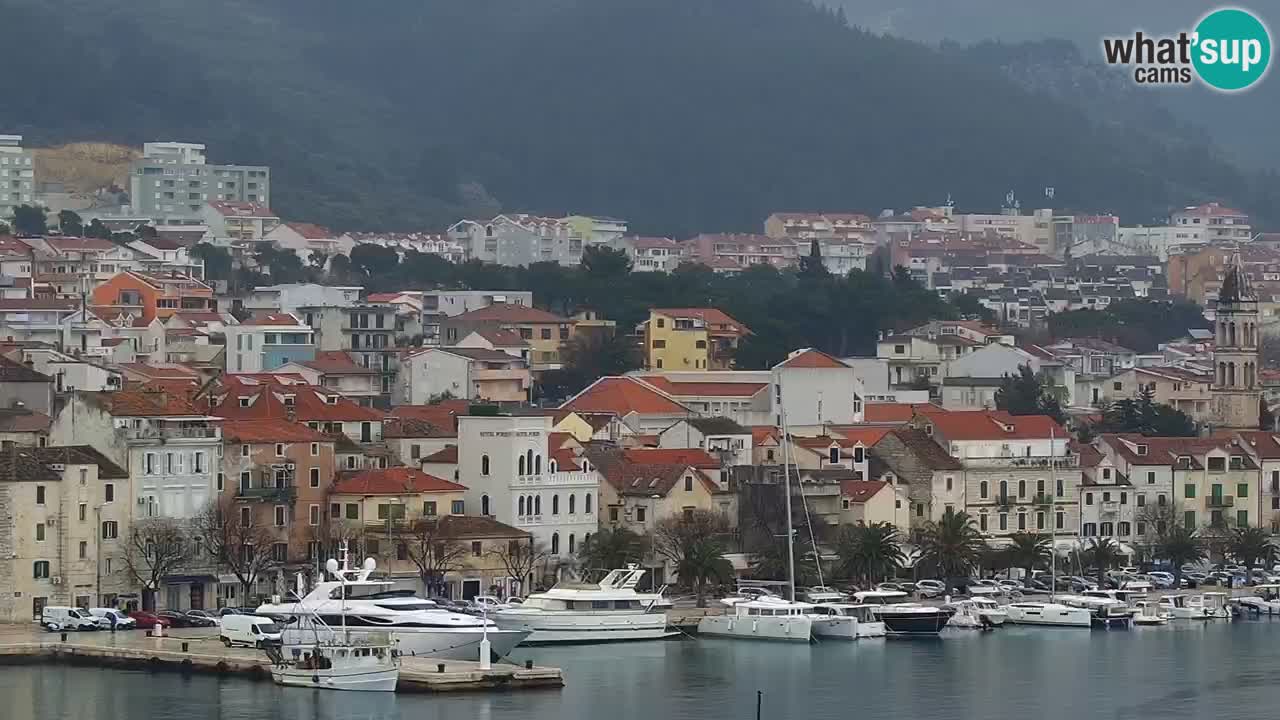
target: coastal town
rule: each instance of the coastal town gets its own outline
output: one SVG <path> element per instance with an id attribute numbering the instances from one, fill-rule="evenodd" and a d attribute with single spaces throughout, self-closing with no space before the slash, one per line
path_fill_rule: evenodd
<path id="1" fill-rule="evenodd" d="M 148 142 L 128 167 L 128 187 L 87 198 L 42 180 L 20 135 L 0 135 L 0 500 L 0 621 L 31 624 L 53 607 L 183 614 L 258 606 L 325 579 L 326 562 L 341 555 L 375 558 L 379 583 L 466 609 L 482 597 L 502 603 L 634 565 L 636 586 L 696 600 L 747 580 L 870 588 L 885 580 L 935 578 L 958 563 L 967 577 L 1020 576 L 1025 589 L 1051 563 L 1074 577 L 1200 564 L 1269 565 L 1280 524 L 1280 370 L 1274 370 L 1280 280 L 1280 236 L 1260 231 L 1225 199 L 1179 209 L 1162 226 L 1125 226 L 1118 216 L 1023 209 L 1011 195 L 998 213 L 966 213 L 948 203 L 898 211 L 774 212 L 755 233 L 707 231 L 688 238 L 637 236 L 617 217 L 507 213 L 408 232 L 338 231 L 273 213 L 270 167 L 211 164 L 201 143 Z M 784 283 L 824 318 L 816 331 L 806 306 L 750 308 L 730 291 Z M 657 281 L 711 288 L 701 304 L 622 303 Z M 856 282 L 895 293 L 899 307 L 859 305 Z M 939 547 L 955 524 L 982 541 L 959 551 Z M 825 292 L 854 304 L 819 310 Z"/>

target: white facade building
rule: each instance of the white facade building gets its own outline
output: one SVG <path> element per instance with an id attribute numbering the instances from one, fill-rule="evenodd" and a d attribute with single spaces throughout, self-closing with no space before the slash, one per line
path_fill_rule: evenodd
<path id="1" fill-rule="evenodd" d="M 787 425 L 794 431 L 798 428 L 829 425 L 844 425 L 862 422 L 864 390 L 855 370 L 834 357 L 813 349 L 803 349 L 792 352 L 788 358 L 771 370 L 772 398 L 772 411 L 775 425 L 782 425 L 784 413 Z"/>
<path id="2" fill-rule="evenodd" d="M 272 312 L 295 313 L 299 307 L 350 307 L 359 301 L 362 286 L 329 286 L 310 283 L 293 283 L 256 287 L 244 303 L 245 309 Z"/>
<path id="3" fill-rule="evenodd" d="M 0 135 L 0 221 L 8 223 L 15 207 L 33 202 L 36 184 L 32 150 L 22 148 L 23 135 Z"/>

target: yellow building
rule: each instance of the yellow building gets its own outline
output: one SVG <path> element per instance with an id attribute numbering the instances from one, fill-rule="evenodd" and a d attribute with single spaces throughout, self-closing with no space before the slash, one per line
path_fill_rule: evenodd
<path id="1" fill-rule="evenodd" d="M 747 327 L 716 308 L 678 308 L 674 309 L 651 309 L 649 320 L 643 325 L 647 369 L 676 371 L 685 370 L 724 370 L 733 368 L 735 352 L 741 339 L 751 332 Z"/>
<path id="2" fill-rule="evenodd" d="M 488 306 L 457 315 L 442 322 L 443 345 L 450 346 L 457 344 L 473 332 L 507 330 L 519 336 L 530 347 L 528 359 L 531 370 L 535 372 L 562 368 L 561 346 L 573 338 L 576 328 L 576 321 L 535 308 L 507 303 L 494 303 Z"/>

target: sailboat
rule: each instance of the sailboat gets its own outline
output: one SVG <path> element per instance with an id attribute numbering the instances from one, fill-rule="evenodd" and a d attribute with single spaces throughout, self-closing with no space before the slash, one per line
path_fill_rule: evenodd
<path id="1" fill-rule="evenodd" d="M 346 625 L 345 614 L 347 548 L 344 542 L 341 550 L 342 564 L 333 557 L 326 562 L 326 569 L 341 582 L 343 607 L 341 627 L 337 632 L 312 610 L 300 611 L 290 617 L 289 624 L 295 626 L 286 633 L 292 639 L 281 646 L 270 645 L 264 648 L 272 662 L 271 676 L 278 685 L 338 690 L 393 692 L 398 682 L 400 659 L 388 632 L 350 632 Z M 369 557 L 364 564 L 366 575 L 376 567 L 374 559 Z"/>

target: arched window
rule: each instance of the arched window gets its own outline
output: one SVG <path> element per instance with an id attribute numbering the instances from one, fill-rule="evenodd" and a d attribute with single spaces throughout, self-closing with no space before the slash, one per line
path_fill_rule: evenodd
<path id="1" fill-rule="evenodd" d="M 1025 480 L 1020 480 L 1018 483 L 1018 497 L 1020 498 L 1025 496 L 1026 492 L 1026 484 Z"/>
<path id="2" fill-rule="evenodd" d="M 521 495 L 518 499 L 518 515 L 521 516 L 525 515 L 525 497 Z"/>
<path id="3" fill-rule="evenodd" d="M 1236 324 L 1232 321 L 1229 325 L 1228 342 L 1229 346 L 1235 346 L 1237 342 Z"/>
<path id="4" fill-rule="evenodd" d="M 481 474 L 487 477 L 490 473 L 490 461 L 489 456 L 486 454 L 482 455 L 481 462 Z"/>
<path id="5" fill-rule="evenodd" d="M 1045 482 L 1043 479 L 1037 481 L 1037 494 L 1043 496 L 1045 492 Z"/>
<path id="6" fill-rule="evenodd" d="M 1218 385 L 1221 386 L 1225 385 L 1226 381 L 1226 366 L 1225 362 L 1218 362 Z"/>
<path id="7" fill-rule="evenodd" d="M 584 512 L 588 514 L 592 513 L 592 493 L 586 493 L 584 501 Z"/>
<path id="8" fill-rule="evenodd" d="M 557 467 L 557 461 L 554 459 L 549 459 L 548 464 L 549 472 L 554 474 L 554 473 L 558 472 Z"/>
<path id="9" fill-rule="evenodd" d="M 481 512 L 482 516 L 490 516 L 490 501 L 489 496 L 486 494 L 482 495 L 481 502 Z"/>
<path id="10" fill-rule="evenodd" d="M 568 537 L 568 550 L 569 554 L 573 554 L 575 551 L 575 536 L 571 533 Z"/>
<path id="11" fill-rule="evenodd" d="M 560 537 L 558 533 L 553 533 L 551 540 L 551 548 L 550 552 L 553 554 L 558 554 L 559 552 Z"/>
<path id="12" fill-rule="evenodd" d="M 576 513 L 576 497 L 574 494 L 570 494 L 568 500 L 568 512 L 571 516 Z"/>
<path id="13" fill-rule="evenodd" d="M 979 495 L 980 499 L 985 499 L 988 497 L 988 493 L 989 487 L 988 482 L 984 480 L 980 482 L 979 487 Z"/>
<path id="14" fill-rule="evenodd" d="M 1236 364 L 1233 362 L 1227 362 L 1227 385 L 1233 387 L 1236 385 Z"/>
<path id="15" fill-rule="evenodd" d="M 525 459 L 523 455 L 518 458 L 518 476 L 523 476 L 526 474 L 525 470 L 526 468 Z"/>
<path id="16" fill-rule="evenodd" d="M 585 534 L 584 535 L 583 542 L 584 546 L 588 544 L 591 536 L 591 533 L 587 533 Z"/>
<path id="17" fill-rule="evenodd" d="M 840 462 L 839 453 L 839 447 L 831 447 L 829 450 L 829 463 L 836 464 Z"/>
<path id="18" fill-rule="evenodd" d="M 525 467 L 532 473 L 534 460 L 533 457 L 533 452 L 531 449 L 526 451 L 525 458 Z"/>
<path id="19" fill-rule="evenodd" d="M 1000 491 L 1000 495 L 999 499 L 1003 502 L 1008 498 L 1008 481 L 1000 481 L 999 489 Z"/>
<path id="20" fill-rule="evenodd" d="M 559 515 L 559 498 L 558 494 L 553 494 L 551 501 L 551 515 Z"/>
<path id="21" fill-rule="evenodd" d="M 534 462 L 534 474 L 542 474 L 542 457 L 540 454 L 536 454 Z"/>
<path id="22" fill-rule="evenodd" d="M 534 496 L 534 515 L 541 515 L 541 507 L 540 496 Z"/>

